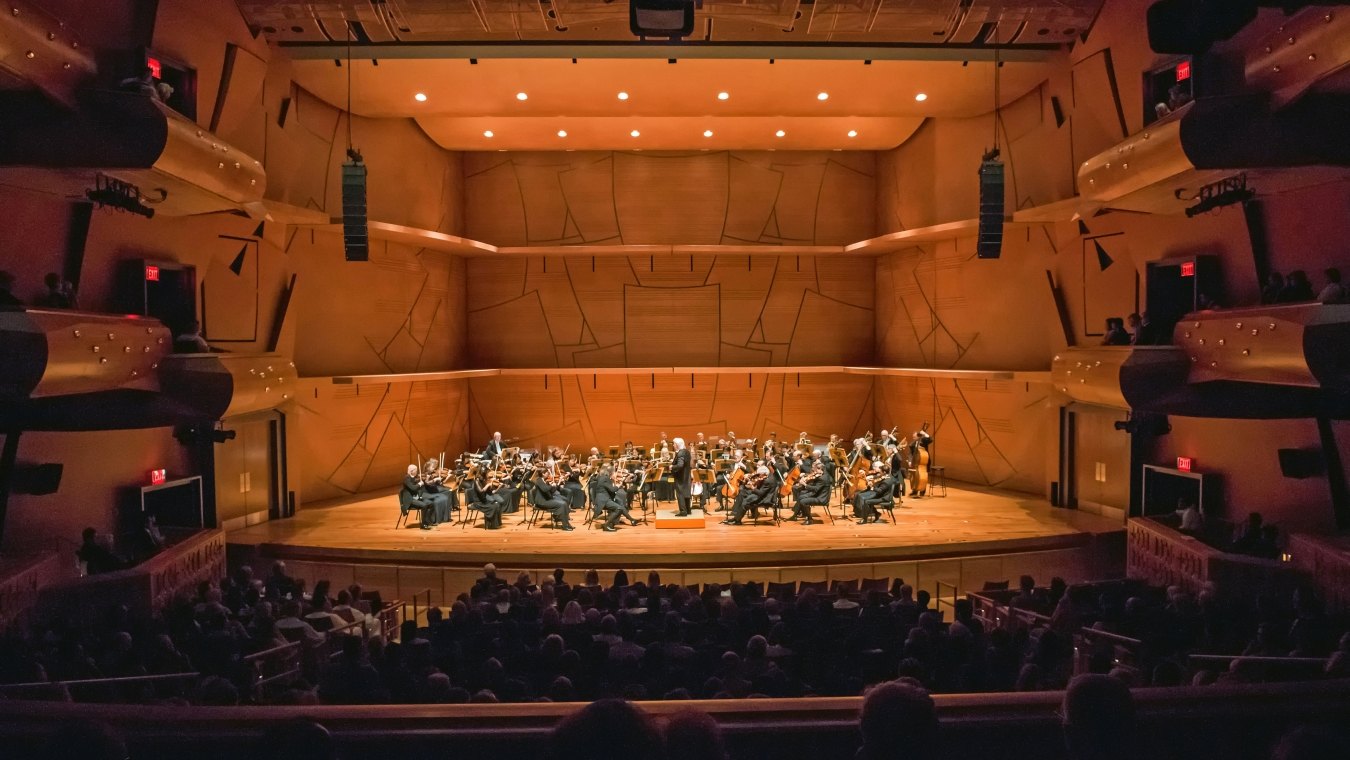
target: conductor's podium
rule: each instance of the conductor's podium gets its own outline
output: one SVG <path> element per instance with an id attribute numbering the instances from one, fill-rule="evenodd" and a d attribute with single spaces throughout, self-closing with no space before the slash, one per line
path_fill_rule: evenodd
<path id="1" fill-rule="evenodd" d="M 654 521 L 656 529 L 706 529 L 707 515 L 703 510 L 693 509 L 689 516 L 677 516 L 676 509 L 656 509 Z"/>

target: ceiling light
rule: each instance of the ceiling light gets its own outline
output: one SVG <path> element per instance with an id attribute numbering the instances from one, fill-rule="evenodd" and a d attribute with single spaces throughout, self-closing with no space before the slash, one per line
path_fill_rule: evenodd
<path id="1" fill-rule="evenodd" d="M 713 136 L 713 131 L 709 129 L 703 132 L 703 136 L 706 138 L 709 138 Z"/>
<path id="2" fill-rule="evenodd" d="M 628 100 L 629 96 L 628 92 L 620 91 L 617 95 L 618 99 L 622 101 Z"/>
<path id="3" fill-rule="evenodd" d="M 824 101 L 828 100 L 829 96 L 828 92 L 819 92 L 816 98 L 820 101 Z"/>
<path id="4" fill-rule="evenodd" d="M 640 131 L 635 129 L 630 131 L 630 136 L 634 138 L 636 138 L 640 136 Z"/>
<path id="5" fill-rule="evenodd" d="M 775 133 L 776 137 L 782 138 L 786 135 L 785 131 L 780 129 Z"/>
<path id="6" fill-rule="evenodd" d="M 414 95 L 414 99 L 419 102 L 424 102 L 428 99 L 425 93 L 418 92 Z"/>
<path id="7" fill-rule="evenodd" d="M 482 135 L 486 138 L 490 138 L 494 137 L 494 132 L 491 130 L 485 130 Z"/>
<path id="8" fill-rule="evenodd" d="M 519 101 L 524 101 L 528 99 L 527 93 L 523 92 L 518 92 L 515 97 Z"/>
<path id="9" fill-rule="evenodd" d="M 729 100 L 729 93 L 724 91 L 717 94 L 717 99 L 722 101 Z"/>
<path id="10" fill-rule="evenodd" d="M 855 138 L 858 134 L 857 130 L 849 130 L 847 134 L 848 138 Z"/>
<path id="11" fill-rule="evenodd" d="M 565 138 L 567 136 L 567 132 L 564 130 L 558 130 L 557 135 L 557 136 L 561 138 Z"/>
<path id="12" fill-rule="evenodd" d="M 915 100 L 919 102 L 923 102 L 928 99 L 928 95 L 925 93 L 919 93 L 915 95 Z"/>

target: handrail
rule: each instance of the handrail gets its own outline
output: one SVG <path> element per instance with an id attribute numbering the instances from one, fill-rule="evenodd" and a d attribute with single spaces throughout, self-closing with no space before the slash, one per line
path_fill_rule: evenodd
<path id="1" fill-rule="evenodd" d="M 1325 666 L 1330 658 L 1306 657 L 1254 656 L 1244 655 L 1192 654 L 1187 656 L 1191 661 L 1212 662 L 1230 662 L 1236 660 L 1261 664 L 1280 664 Z"/>
<path id="2" fill-rule="evenodd" d="M 166 680 L 179 680 L 199 677 L 201 673 L 194 671 L 169 674 L 157 674 L 153 675 L 57 681 L 46 681 L 0 684 L 0 690 L 62 686 L 62 687 L 104 685 L 114 685 L 132 683 L 145 683 Z"/>
<path id="3" fill-rule="evenodd" d="M 296 641 L 247 655 L 242 658 L 243 662 L 250 663 L 265 659 L 276 653 L 298 648 L 302 645 L 300 641 Z"/>
<path id="4" fill-rule="evenodd" d="M 1103 630 L 1087 627 L 1083 627 L 1078 633 L 1085 638 L 1100 638 L 1122 646 L 1139 648 L 1143 646 L 1144 642 L 1140 640 Z"/>
<path id="5" fill-rule="evenodd" d="M 939 611 L 944 601 L 942 591 L 944 587 L 951 589 L 951 601 L 947 603 L 953 610 L 953 616 L 955 612 L 955 604 L 957 600 L 958 589 L 955 584 L 937 580 L 935 584 L 936 595 L 934 609 Z"/>

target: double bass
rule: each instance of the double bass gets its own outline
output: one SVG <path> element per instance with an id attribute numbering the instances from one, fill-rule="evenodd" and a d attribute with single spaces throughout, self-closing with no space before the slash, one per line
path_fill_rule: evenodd
<path id="1" fill-rule="evenodd" d="M 915 434 L 915 438 L 912 444 L 912 468 L 909 481 L 911 493 L 920 494 L 926 493 L 929 485 L 929 476 L 928 467 L 930 460 L 930 455 L 924 441 L 931 437 L 926 432 L 929 423 L 925 421 L 919 432 Z"/>

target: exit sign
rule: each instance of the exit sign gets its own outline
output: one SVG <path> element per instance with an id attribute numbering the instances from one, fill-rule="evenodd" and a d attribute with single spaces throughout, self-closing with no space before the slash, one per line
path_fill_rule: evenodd
<path id="1" fill-rule="evenodd" d="M 1183 262 L 1180 267 L 1180 273 L 1182 277 L 1191 277 L 1195 276 L 1195 262 Z"/>
<path id="2" fill-rule="evenodd" d="M 145 265 L 145 280 L 151 282 L 158 282 L 160 279 L 160 268 L 156 265 Z"/>
<path id="3" fill-rule="evenodd" d="M 1193 459 L 1189 457 L 1177 457 L 1176 462 L 1176 469 L 1185 472 L 1191 472 L 1193 465 Z"/>
<path id="4" fill-rule="evenodd" d="M 166 480 L 166 469 L 156 469 L 150 471 L 149 476 L 151 485 L 162 485 Z"/>
<path id="5" fill-rule="evenodd" d="M 1192 73 L 1191 68 L 1192 65 L 1190 61 L 1182 61 L 1177 66 L 1175 71 L 1176 75 L 1176 81 L 1181 82 L 1190 79 Z"/>

